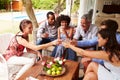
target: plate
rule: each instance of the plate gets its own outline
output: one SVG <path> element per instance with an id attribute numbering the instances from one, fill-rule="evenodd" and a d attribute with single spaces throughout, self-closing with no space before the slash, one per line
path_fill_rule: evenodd
<path id="1" fill-rule="evenodd" d="M 43 70 L 43 72 L 42 72 L 44 75 L 54 77 L 63 75 L 66 71 L 66 70 L 65 66 L 62 66 L 62 69 L 61 74 L 57 75 L 50 75 L 46 73 L 47 72 Z"/>

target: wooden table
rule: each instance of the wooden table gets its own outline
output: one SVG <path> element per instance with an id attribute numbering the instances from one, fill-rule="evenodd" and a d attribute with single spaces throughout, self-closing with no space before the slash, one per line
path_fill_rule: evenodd
<path id="1" fill-rule="evenodd" d="M 79 72 L 79 62 L 72 61 L 68 60 L 67 59 L 65 63 L 66 71 L 63 75 L 57 77 L 53 77 L 40 75 L 42 68 L 41 61 L 39 61 L 32 67 L 25 72 L 18 80 L 26 80 L 26 76 L 27 77 L 31 76 L 36 78 L 40 80 L 78 80 Z M 50 57 L 45 56 L 44 59 L 48 59 Z"/>

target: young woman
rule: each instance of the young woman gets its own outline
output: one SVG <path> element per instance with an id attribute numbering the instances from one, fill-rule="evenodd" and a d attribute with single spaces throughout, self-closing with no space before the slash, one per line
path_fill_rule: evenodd
<path id="1" fill-rule="evenodd" d="M 21 31 L 17 33 L 10 42 L 9 46 L 8 47 L 8 48 L 3 56 L 4 56 L 7 61 L 8 65 L 10 64 L 17 65 L 24 65 L 18 73 L 15 78 L 16 79 L 17 79 L 28 69 L 35 63 L 36 58 L 36 54 L 40 57 L 41 57 L 40 53 L 37 51 L 39 50 L 55 44 L 56 44 L 56 41 L 51 42 L 46 44 L 41 45 L 37 45 L 37 46 L 33 44 L 29 43 L 29 34 L 32 34 L 33 28 L 32 22 L 29 20 L 25 19 L 23 20 L 22 20 L 19 26 L 20 30 Z M 25 54 L 23 51 L 25 47 L 27 51 Z"/>
<path id="2" fill-rule="evenodd" d="M 58 33 L 58 40 L 63 40 L 61 41 L 68 40 L 72 39 L 73 35 L 73 29 L 70 25 L 69 27 L 69 24 L 71 20 L 69 16 L 67 15 L 61 15 L 57 18 L 58 26 L 59 24 Z M 65 50 L 65 49 L 61 43 L 60 44 L 56 46 L 53 52 L 55 58 L 56 57 L 63 57 Z"/>
<path id="3" fill-rule="evenodd" d="M 69 43 L 63 43 L 63 44 L 65 47 L 73 49 L 75 51 L 83 56 L 87 56 L 87 57 L 100 59 L 104 60 L 104 66 L 100 64 L 94 62 L 90 63 L 85 74 L 85 76 L 83 80 L 119 80 L 120 78 L 119 74 L 120 72 L 120 46 L 117 42 L 116 37 L 116 33 L 114 31 L 110 31 L 107 29 L 103 29 L 99 31 L 98 34 L 98 46 L 100 47 L 104 47 L 104 51 L 100 50 L 102 51 L 90 51 L 84 50 L 80 48 L 78 48 L 74 46 Z"/>

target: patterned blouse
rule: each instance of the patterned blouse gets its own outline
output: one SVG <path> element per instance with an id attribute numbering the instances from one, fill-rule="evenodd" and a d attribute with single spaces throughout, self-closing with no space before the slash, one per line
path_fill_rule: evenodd
<path id="1" fill-rule="evenodd" d="M 21 36 L 22 38 L 22 35 L 15 35 L 10 42 L 8 47 L 6 51 L 5 50 L 5 54 L 3 55 L 7 61 L 10 57 L 15 56 L 21 56 L 23 53 L 23 51 L 25 47 L 23 45 L 19 44 L 16 38 L 16 36 Z"/>

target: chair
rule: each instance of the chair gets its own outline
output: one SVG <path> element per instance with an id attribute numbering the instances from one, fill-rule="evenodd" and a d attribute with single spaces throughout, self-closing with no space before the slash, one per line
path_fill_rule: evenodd
<path id="1" fill-rule="evenodd" d="M 2 55 L 0 53 L 0 80 L 8 80 L 8 67 L 6 61 Z"/>
<path id="2" fill-rule="evenodd" d="M 19 71 L 22 66 L 17 65 L 19 66 L 8 65 L 6 61 L 2 55 L 3 54 L 4 54 L 6 49 L 7 49 L 8 46 L 10 41 L 14 35 L 15 34 L 9 33 L 3 33 L 5 34 L 0 34 L 0 80 L 13 80 L 13 79 L 18 71 Z M 4 78 L 6 79 L 3 79 Z"/>
<path id="3" fill-rule="evenodd" d="M 0 53 L 2 53 L 3 54 L 7 48 L 11 39 L 11 38 L 15 35 L 11 33 L 3 33 L 5 34 L 0 34 Z"/>

